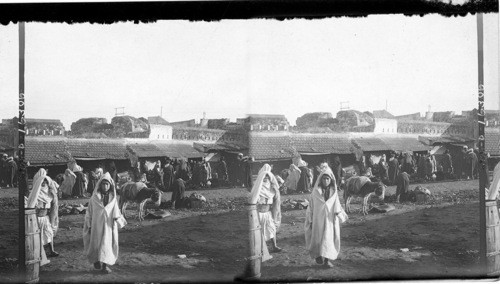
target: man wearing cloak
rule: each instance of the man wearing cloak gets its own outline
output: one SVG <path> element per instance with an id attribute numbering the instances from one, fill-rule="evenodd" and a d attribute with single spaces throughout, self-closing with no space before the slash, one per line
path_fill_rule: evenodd
<path id="1" fill-rule="evenodd" d="M 170 160 L 167 160 L 163 171 L 163 182 L 165 190 L 166 191 L 170 191 L 174 181 L 174 169 Z"/>
<path id="2" fill-rule="evenodd" d="M 337 187 L 334 175 L 330 168 L 321 172 L 312 191 L 308 200 L 309 204 L 306 212 L 305 229 L 305 233 L 306 247 L 311 257 L 315 259 L 317 264 L 323 264 L 328 267 L 334 267 L 331 261 L 337 259 L 340 249 L 340 223 L 345 222 L 348 218 L 341 205 L 339 200 Z"/>
<path id="3" fill-rule="evenodd" d="M 65 171 L 63 178 L 63 181 L 59 189 L 61 193 L 60 196 L 63 197 L 71 197 L 72 195 L 72 190 L 76 181 L 76 176 L 68 167 Z"/>
<path id="4" fill-rule="evenodd" d="M 280 204 L 281 206 L 279 187 L 276 179 L 272 173 L 272 169 L 269 164 L 265 164 L 260 170 L 251 190 L 249 204 L 257 204 L 257 210 L 262 232 L 262 238 L 265 242 L 270 241 L 272 248 L 271 252 L 280 252 L 283 250 L 276 245 L 276 234 L 281 222 L 281 211 Z M 272 258 L 269 254 L 266 244 L 262 244 L 262 262 Z"/>
<path id="5" fill-rule="evenodd" d="M 178 209 L 184 207 L 185 191 L 185 183 L 183 179 L 181 178 L 177 178 L 174 182 L 172 186 L 172 195 L 171 197 L 172 209 Z"/>
<path id="6" fill-rule="evenodd" d="M 307 162 L 300 160 L 297 165 L 300 170 L 300 177 L 297 184 L 297 191 L 300 192 L 310 192 L 312 176 L 308 168 L 307 167 Z"/>
<path id="7" fill-rule="evenodd" d="M 289 171 L 288 176 L 285 181 L 285 185 L 288 193 L 296 192 L 297 190 L 297 186 L 301 175 L 301 171 L 296 165 L 292 163 L 289 168 Z"/>
<path id="8" fill-rule="evenodd" d="M 41 266 L 50 262 L 45 257 L 45 250 L 48 252 L 46 256 L 51 257 L 56 257 L 60 254 L 54 251 L 53 240 L 58 228 L 59 221 L 58 214 L 58 197 L 56 183 L 49 177 L 48 177 L 45 169 L 41 168 L 35 175 L 33 179 L 33 186 L 24 206 L 27 208 L 35 208 L 43 246 Z"/>
<path id="9" fill-rule="evenodd" d="M 92 196 L 89 201 L 88 207 L 86 212 L 83 231 L 84 253 L 90 263 L 93 263 L 95 269 L 102 269 L 102 273 L 111 273 L 111 269 L 108 266 L 114 265 L 118 257 L 119 246 L 118 239 L 118 226 L 117 221 L 121 216 L 118 204 L 114 180 L 109 173 L 105 173 L 98 181 Z"/>
<path id="10" fill-rule="evenodd" d="M 396 177 L 398 176 L 399 172 L 399 163 L 394 152 L 393 152 L 390 154 L 390 158 L 388 162 L 388 171 L 389 185 L 394 185 L 395 183 Z"/>
<path id="11" fill-rule="evenodd" d="M 68 168 L 74 173 L 75 177 L 75 182 L 72 189 L 71 195 L 74 197 L 85 197 L 84 194 L 86 190 L 85 179 L 83 172 L 83 168 L 75 163 L 77 162 L 75 161 L 68 163 Z"/>

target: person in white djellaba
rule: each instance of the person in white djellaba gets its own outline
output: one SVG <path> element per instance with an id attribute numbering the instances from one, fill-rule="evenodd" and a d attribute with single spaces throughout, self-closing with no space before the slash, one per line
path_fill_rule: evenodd
<path id="1" fill-rule="evenodd" d="M 57 184 L 48 176 L 45 169 L 41 168 L 34 176 L 32 189 L 27 199 L 25 199 L 25 208 L 35 208 L 39 227 L 41 233 L 43 249 L 42 254 L 42 260 L 41 265 L 49 263 L 45 256 L 50 257 L 56 257 L 60 255 L 54 249 L 54 237 L 57 231 L 59 222 L 58 213 L 58 203 Z"/>
<path id="2" fill-rule="evenodd" d="M 280 204 L 281 206 L 279 187 L 278 183 L 273 173 L 271 172 L 272 168 L 269 164 L 265 164 L 260 170 L 251 190 L 250 197 L 250 204 L 257 204 L 257 210 L 263 236 L 265 242 L 269 241 L 271 246 L 271 252 L 281 252 L 282 250 L 276 243 L 276 234 L 281 222 L 281 211 Z M 267 246 L 265 243 L 262 247 L 263 251 L 262 261 L 272 258 L 271 257 L 268 252 Z"/>
<path id="3" fill-rule="evenodd" d="M 111 273 L 109 266 L 114 265 L 118 257 L 119 248 L 118 235 L 118 229 L 122 227 L 126 224 L 120 211 L 118 205 L 115 184 L 109 173 L 105 173 L 98 181 L 92 196 L 89 202 L 85 217 L 83 232 L 84 253 L 90 263 L 93 263 L 95 269 L 101 269 L 103 273 Z"/>
<path id="4" fill-rule="evenodd" d="M 306 212 L 305 229 L 305 234 L 306 248 L 311 257 L 315 259 L 317 264 L 321 264 L 329 267 L 333 267 L 332 261 L 338 258 L 340 250 L 340 224 L 346 221 L 348 217 L 341 205 L 339 199 L 337 185 L 333 172 L 328 167 L 320 173 L 316 182 L 308 199 L 309 205 Z"/>

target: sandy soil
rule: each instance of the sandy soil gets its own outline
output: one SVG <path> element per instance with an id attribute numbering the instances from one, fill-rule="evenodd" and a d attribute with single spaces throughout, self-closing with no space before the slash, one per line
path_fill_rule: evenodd
<path id="1" fill-rule="evenodd" d="M 396 210 L 388 213 L 361 216 L 359 200 L 353 202 L 354 211 L 341 229 L 341 253 L 333 268 L 327 269 L 317 265 L 306 253 L 303 229 L 305 210 L 283 211 L 282 225 L 278 234 L 278 243 L 286 252 L 273 254 L 274 258 L 262 264 L 262 280 L 273 280 L 320 281 L 331 280 L 443 278 L 472 277 L 477 275 L 479 226 L 477 180 L 430 184 L 424 185 L 434 193 L 433 198 L 424 204 L 395 204 Z M 120 255 L 111 275 L 98 274 L 82 255 L 83 245 L 81 235 L 84 215 L 69 215 L 61 216 L 60 228 L 55 239 L 56 250 L 62 254 L 41 269 L 40 282 L 130 282 L 189 281 L 196 282 L 231 281 L 244 270 L 248 229 L 246 212 L 243 205 L 246 190 L 238 188 L 196 191 L 209 199 L 209 204 L 200 209 L 192 210 L 171 210 L 172 215 L 161 220 L 144 220 L 141 225 L 136 219 L 136 206 L 128 207 L 129 225 L 120 231 Z M 18 263 L 12 258 L 17 258 L 17 189 L 1 189 L 0 194 L 0 256 L 0 282 L 15 281 L 13 271 Z M 86 203 L 86 199 L 62 201 L 71 204 Z M 281 198 L 302 199 L 307 195 L 288 195 Z M 395 187 L 389 187 L 386 196 L 394 195 Z M 170 198 L 169 193 L 163 196 L 164 201 Z M 182 253 L 188 257 L 179 258 Z"/>

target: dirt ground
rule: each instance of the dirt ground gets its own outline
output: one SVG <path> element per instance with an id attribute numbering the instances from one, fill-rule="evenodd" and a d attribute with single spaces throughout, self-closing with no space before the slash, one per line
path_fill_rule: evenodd
<path id="1" fill-rule="evenodd" d="M 305 210 L 282 211 L 282 225 L 278 233 L 278 244 L 285 252 L 273 254 L 273 259 L 263 263 L 261 281 L 303 281 L 399 279 L 446 278 L 474 277 L 478 274 L 479 226 L 477 180 L 437 183 L 423 185 L 433 193 L 433 198 L 422 204 L 394 204 L 394 211 L 363 216 L 360 212 L 360 199 L 353 201 L 354 212 L 349 215 L 349 220 L 341 226 L 341 253 L 333 268 L 328 269 L 318 265 L 306 254 L 303 228 Z M 141 225 L 136 219 L 136 206 L 128 206 L 129 224 L 119 233 L 120 251 L 118 263 L 112 267 L 113 274 L 103 275 L 96 272 L 83 256 L 82 228 L 84 215 L 70 215 L 60 216 L 60 227 L 55 239 L 55 248 L 61 255 L 42 268 L 40 282 L 220 282 L 231 281 L 244 270 L 248 230 L 247 212 L 244 207 L 246 190 L 239 188 L 197 190 L 210 202 L 201 209 L 187 210 L 170 210 L 171 216 L 158 220 L 144 220 Z M 17 230 L 17 189 L 1 189 L 0 194 L 0 282 L 11 282 L 16 280 L 13 272 L 16 268 L 18 239 Z M 306 198 L 304 194 L 282 196 L 282 201 L 288 198 L 296 200 Z M 87 203 L 85 199 L 61 201 L 72 204 Z M 386 198 L 395 193 L 395 187 L 388 187 Z M 166 193 L 162 199 L 168 200 L 171 193 Z M 186 254 L 186 259 L 177 256 Z"/>

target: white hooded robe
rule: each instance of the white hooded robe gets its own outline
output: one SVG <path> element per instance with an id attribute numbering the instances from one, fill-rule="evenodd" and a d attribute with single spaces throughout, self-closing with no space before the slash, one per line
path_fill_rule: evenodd
<path id="1" fill-rule="evenodd" d="M 271 165 L 265 164 L 260 170 L 252 188 L 249 198 L 249 204 L 267 204 L 271 206 L 271 210 L 265 213 L 258 212 L 258 215 L 261 227 L 262 237 L 262 262 L 272 258 L 268 251 L 265 241 L 275 237 L 281 223 L 281 203 L 278 183 L 271 171 Z M 266 175 L 270 177 L 270 182 L 266 187 L 263 182 L 264 178 Z"/>
<path id="2" fill-rule="evenodd" d="M 289 168 L 289 174 L 285 181 L 285 186 L 291 191 L 296 191 L 299 180 L 300 179 L 301 171 L 296 165 L 292 164 L 291 164 Z"/>
<path id="3" fill-rule="evenodd" d="M 116 196 L 116 192 L 114 182 L 109 173 L 105 173 L 96 184 L 93 194 L 89 202 L 85 217 L 83 233 L 84 253 L 91 264 L 99 261 L 109 265 L 114 265 L 118 257 L 119 248 L 118 237 L 118 226 L 115 220 L 121 216 Z M 99 188 L 100 184 L 103 179 L 108 180 L 111 185 L 108 205 L 104 206 Z"/>
<path id="4" fill-rule="evenodd" d="M 337 259 L 340 249 L 340 223 L 347 221 L 347 215 L 344 211 L 340 203 L 336 186 L 335 178 L 331 170 L 329 169 L 321 172 L 311 193 L 309 199 L 309 205 L 306 212 L 305 229 L 306 248 L 312 258 L 323 257 L 332 260 Z M 331 182 L 335 189 L 330 188 L 329 198 L 325 201 L 322 188 L 319 185 L 323 175 L 328 174 L 332 180 Z"/>

